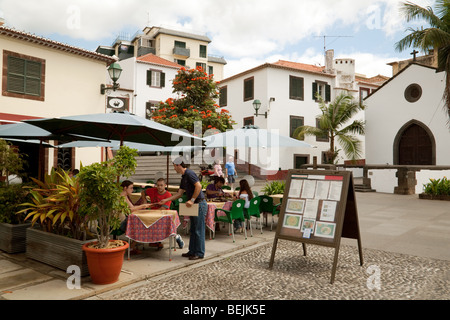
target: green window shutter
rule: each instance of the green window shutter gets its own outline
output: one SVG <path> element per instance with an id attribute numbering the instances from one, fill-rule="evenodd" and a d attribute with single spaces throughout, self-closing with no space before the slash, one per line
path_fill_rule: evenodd
<path id="1" fill-rule="evenodd" d="M 207 56 L 207 47 L 204 45 L 200 45 L 199 52 L 200 50 L 200 52 L 199 56 L 203 58 L 206 58 Z"/>
<path id="2" fill-rule="evenodd" d="M 303 100 L 304 84 L 304 79 L 299 77 L 290 76 L 290 77 L 289 98 L 292 99 Z"/>
<path id="3" fill-rule="evenodd" d="M 147 82 L 147 85 L 150 86 L 151 86 L 152 72 L 151 70 L 147 70 L 147 80 L 146 78 Z"/>
<path id="4" fill-rule="evenodd" d="M 160 75 L 160 85 L 161 87 L 165 87 L 165 73 L 161 72 Z"/>
<path id="5" fill-rule="evenodd" d="M 304 119 L 300 117 L 291 116 L 290 119 L 290 137 L 293 137 L 293 135 L 295 131 L 298 127 L 300 127 L 304 125 Z"/>
<path id="6" fill-rule="evenodd" d="M 244 101 L 250 100 L 254 98 L 254 80 L 255 79 L 252 78 L 244 80 Z"/>
<path id="7" fill-rule="evenodd" d="M 318 86 L 316 82 L 312 83 L 312 96 L 313 100 L 317 101 L 315 100 L 318 100 L 316 98 L 316 94 L 318 91 Z"/>
<path id="8" fill-rule="evenodd" d="M 325 100 L 326 102 L 330 102 L 331 100 L 331 87 L 330 85 L 326 85 L 325 92 Z"/>
<path id="9" fill-rule="evenodd" d="M 8 57 L 7 74 L 7 91 L 23 94 L 34 95 L 40 96 L 41 92 L 41 72 L 42 64 L 39 62 L 31 61 L 20 58 L 10 56 Z"/>
<path id="10" fill-rule="evenodd" d="M 227 87 L 222 87 L 219 89 L 220 93 L 219 102 L 219 106 L 226 106 L 227 104 Z"/>

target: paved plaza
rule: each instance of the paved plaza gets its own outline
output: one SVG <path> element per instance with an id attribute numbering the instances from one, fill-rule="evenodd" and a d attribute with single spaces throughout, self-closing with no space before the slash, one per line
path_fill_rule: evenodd
<path id="1" fill-rule="evenodd" d="M 0 299 L 11 300 L 44 299 L 137 300 L 192 300 L 247 300 L 335 300 L 349 299 L 356 300 L 446 300 L 450 299 L 450 204 L 445 201 L 420 200 L 416 194 L 408 196 L 378 193 L 356 193 L 357 206 L 362 240 L 364 264 L 360 266 L 356 240 L 342 238 L 335 280 L 331 285 L 330 280 L 334 249 L 321 246 L 308 245 L 308 255 L 303 257 L 301 243 L 283 240 L 278 242 L 273 269 L 268 269 L 275 231 L 270 231 L 270 226 L 263 228 L 263 234 L 254 231 L 254 236 L 245 240 L 243 235 L 237 234 L 235 244 L 225 231 L 218 232 L 214 240 L 206 240 L 206 256 L 203 260 L 191 261 L 180 256 L 186 249 L 174 251 L 172 261 L 168 260 L 167 246 L 161 251 L 146 247 L 142 254 L 126 259 L 118 282 L 110 285 L 93 285 L 89 277 L 82 278 L 80 289 L 67 289 L 68 273 L 26 258 L 24 254 L 11 255 L 0 252 Z M 190 238 L 180 231 L 187 245 Z"/>

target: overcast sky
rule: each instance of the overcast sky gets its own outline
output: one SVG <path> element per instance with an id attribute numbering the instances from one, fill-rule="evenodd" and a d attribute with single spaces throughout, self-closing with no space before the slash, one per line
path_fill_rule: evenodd
<path id="1" fill-rule="evenodd" d="M 406 25 L 399 11 L 399 5 L 402 1 L 392 0 L 207 0 L 70 0 L 0 0 L 0 17 L 4 18 L 7 26 L 94 51 L 98 45 L 111 45 L 119 33 L 133 34 L 147 26 L 160 26 L 208 35 L 212 40 L 209 46 L 208 54 L 223 56 L 228 62 L 224 69 L 226 77 L 267 62 L 275 62 L 279 59 L 318 65 L 323 65 L 324 37 L 327 49 L 334 49 L 336 58 L 352 58 L 356 60 L 356 72 L 371 76 L 379 74 L 392 76 L 391 69 L 386 63 L 411 57 L 410 53 L 413 49 L 400 53 L 395 51 L 394 44 L 406 35 L 406 28 L 412 24 Z M 411 0 L 415 3 L 422 5 L 433 5 L 433 0 Z M 422 22 L 416 22 L 414 26 L 421 26 Z"/>

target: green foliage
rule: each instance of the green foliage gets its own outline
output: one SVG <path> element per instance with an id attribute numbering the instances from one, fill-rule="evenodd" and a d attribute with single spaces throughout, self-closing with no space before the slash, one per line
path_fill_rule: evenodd
<path id="1" fill-rule="evenodd" d="M 19 205 L 27 201 L 29 194 L 24 188 L 23 190 L 23 185 L 18 184 L 16 185 L 12 185 L 5 187 L 0 188 L 0 223 L 18 224 L 23 223 L 24 218 L 24 214 L 15 214 L 20 209 Z"/>
<path id="2" fill-rule="evenodd" d="M 448 115 L 450 116 L 450 78 L 449 74 L 450 70 L 450 5 L 448 0 L 436 0 L 434 3 L 434 8 L 428 6 L 423 7 L 410 2 L 402 3 L 400 10 L 405 18 L 406 22 L 424 21 L 424 25 L 414 28 L 412 27 L 408 28 L 409 34 L 395 44 L 396 50 L 400 52 L 412 47 L 417 48 L 425 52 L 431 49 L 437 50 L 438 56 L 438 70 L 446 72 L 445 82 L 446 84 L 443 96 Z"/>
<path id="3" fill-rule="evenodd" d="M 118 177 L 122 176 L 126 177 L 134 173 L 137 164 L 135 158 L 137 155 L 137 151 L 126 146 L 122 146 L 113 159 L 99 163 L 95 163 L 81 168 L 80 172 L 77 176 L 82 187 L 80 196 L 83 215 L 85 215 L 87 219 L 98 223 L 97 234 L 100 249 L 107 247 L 111 230 L 118 229 L 120 225 L 120 218 L 121 214 L 129 215 L 130 210 L 125 200 L 121 195 L 122 190 L 118 181 Z"/>
<path id="4" fill-rule="evenodd" d="M 436 196 L 445 195 L 450 195 L 450 180 L 448 180 L 445 176 L 441 179 L 430 179 L 430 183 L 424 184 L 424 193 L 427 194 Z"/>
<path id="5" fill-rule="evenodd" d="M 4 140 L 0 138 L 0 176 L 18 175 L 22 173 L 23 167 L 25 162 L 22 156 L 11 144 Z M 8 179 L 6 179 L 6 185 L 9 185 Z"/>
<path id="6" fill-rule="evenodd" d="M 50 174 L 45 176 L 44 181 L 31 178 L 36 185 L 32 187 L 26 187 L 29 191 L 29 200 L 19 205 L 25 208 L 17 212 L 17 214 L 26 214 L 25 221 L 30 219 L 32 224 L 39 223 L 43 231 L 67 236 L 81 240 L 85 238 L 87 230 L 87 225 L 82 217 L 79 213 L 80 201 L 80 185 L 77 177 L 70 177 L 68 172 L 61 169 L 52 169 Z"/>
<path id="7" fill-rule="evenodd" d="M 216 110 L 220 108 L 215 101 L 219 96 L 218 83 L 213 80 L 213 75 L 207 75 L 200 66 L 196 69 L 187 70 L 181 67 L 173 82 L 173 92 L 181 95 L 181 99 L 174 99 L 170 98 L 165 101 L 160 103 L 152 118 L 153 120 L 177 129 L 185 129 L 192 133 L 201 131 L 202 135 L 206 130 L 217 130 L 221 132 L 231 129 L 234 123 L 228 111 L 223 109 L 219 112 Z M 196 128 L 194 124 L 200 122 L 202 128 Z"/>
<path id="8" fill-rule="evenodd" d="M 327 153 L 327 162 L 331 164 L 335 162 L 340 150 L 335 147 L 335 140 L 338 140 L 346 156 L 352 160 L 360 159 L 361 155 L 361 151 L 362 143 L 354 135 L 356 134 L 365 135 L 365 125 L 364 121 L 356 120 L 350 122 L 353 116 L 355 116 L 359 111 L 364 110 L 364 106 L 356 102 L 351 94 L 343 92 L 334 99 L 331 103 L 327 105 L 321 96 L 317 95 L 320 105 L 320 109 L 322 114 L 318 117 L 319 121 L 319 127 L 303 126 L 296 129 L 293 136 L 298 139 L 303 140 L 305 135 L 314 136 L 321 138 L 329 139 L 330 143 L 330 147 Z"/>
<path id="9" fill-rule="evenodd" d="M 266 184 L 262 190 L 261 191 L 266 195 L 283 194 L 285 189 L 285 181 L 273 181 L 271 182 Z"/>

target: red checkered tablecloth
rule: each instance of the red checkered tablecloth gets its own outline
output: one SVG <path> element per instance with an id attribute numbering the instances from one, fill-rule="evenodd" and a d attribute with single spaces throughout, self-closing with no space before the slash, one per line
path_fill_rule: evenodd
<path id="1" fill-rule="evenodd" d="M 206 226 L 207 227 L 212 231 L 214 232 L 215 226 L 214 220 L 215 216 L 215 211 L 218 207 L 226 210 L 230 210 L 232 206 L 233 201 L 228 201 L 224 203 L 218 203 L 216 204 L 212 202 L 208 202 L 208 206 L 207 213 L 205 218 L 205 222 Z M 189 217 L 184 217 L 183 220 L 183 228 L 186 228 L 187 224 L 189 220 Z M 227 215 L 222 211 L 218 211 L 218 216 Z"/>
<path id="2" fill-rule="evenodd" d="M 206 225 L 210 230 L 214 231 L 215 227 L 214 219 L 215 217 L 215 210 L 219 207 L 220 209 L 220 207 L 225 210 L 230 210 L 232 206 L 233 202 L 232 201 L 228 201 L 223 204 L 217 206 L 213 203 L 208 203 L 208 209 L 205 221 Z M 221 211 L 218 211 L 218 216 L 226 216 L 225 212 Z"/>
<path id="3" fill-rule="evenodd" d="M 180 222 L 177 212 L 164 214 L 160 213 L 158 219 L 152 224 L 148 227 L 146 227 L 139 217 L 134 214 L 129 215 L 128 218 L 126 236 L 132 240 L 139 242 L 147 243 L 151 243 L 160 242 L 172 235 L 177 234 L 177 229 L 180 224 Z"/>

